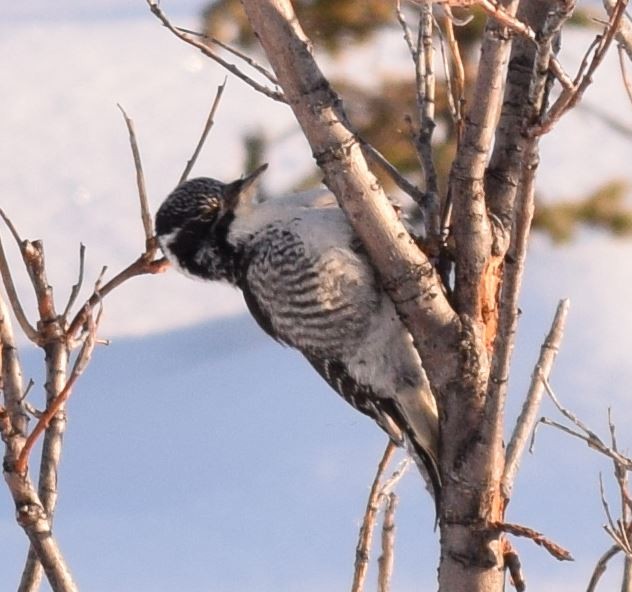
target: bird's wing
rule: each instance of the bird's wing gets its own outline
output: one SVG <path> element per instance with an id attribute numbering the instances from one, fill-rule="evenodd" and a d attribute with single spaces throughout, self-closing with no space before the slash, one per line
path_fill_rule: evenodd
<path id="1" fill-rule="evenodd" d="M 343 359 L 349 348 L 358 347 L 366 333 L 368 321 L 379 305 L 382 295 L 376 287 L 374 273 L 366 261 L 347 247 L 328 244 L 325 248 L 313 244 L 314 232 L 305 242 L 298 227 L 280 223 L 267 225 L 255 235 L 244 255 L 241 287 L 250 311 L 263 329 L 276 339 L 316 358 Z"/>
<path id="2" fill-rule="evenodd" d="M 331 387 L 356 409 L 375 420 L 394 442 L 403 445 L 403 433 L 383 407 L 383 402 L 372 391 L 370 386 L 360 384 L 351 376 L 341 358 L 345 351 L 358 345 L 366 330 L 368 320 L 380 297 L 375 286 L 372 270 L 348 248 L 332 247 L 313 255 L 297 233 L 293 233 L 286 227 L 263 229 L 256 238 L 245 261 L 244 280 L 241 285 L 246 303 L 252 315 L 263 330 L 275 339 L 298 349 Z"/>
<path id="3" fill-rule="evenodd" d="M 323 359 L 307 356 L 305 357 L 325 381 L 348 403 L 357 410 L 371 418 L 384 430 L 393 442 L 399 446 L 405 444 L 402 431 L 390 414 L 386 411 L 389 401 L 377 397 L 368 386 L 361 385 L 350 376 L 345 365 L 337 360 Z"/>
<path id="4" fill-rule="evenodd" d="M 351 372 L 348 363 L 352 351 L 365 351 L 369 342 L 380 337 L 385 348 L 393 347 L 395 342 L 384 338 L 388 330 L 379 335 L 368 333 L 373 318 L 382 318 L 386 324 L 396 322 L 382 315 L 384 295 L 377 286 L 373 270 L 363 256 L 352 249 L 352 245 L 310 248 L 310 241 L 321 231 L 326 235 L 326 229 L 316 229 L 305 242 L 300 233 L 287 224 L 265 227 L 254 237 L 249 250 L 244 256 L 241 287 L 249 310 L 260 326 L 272 337 L 299 350 L 333 389 L 355 408 L 374 419 L 396 444 L 402 445 L 406 441 L 421 466 L 426 467 L 435 495 L 441 487 L 436 459 L 436 408 L 430 409 L 418 383 L 402 392 L 393 385 L 390 397 L 379 391 L 371 378 L 377 369 L 371 368 L 364 381 L 361 373 Z M 421 369 L 411 360 L 413 375 L 421 374 Z M 375 361 L 368 357 L 362 363 L 371 365 Z M 393 351 L 396 357 L 405 352 Z M 396 333 L 395 325 L 388 325 Z"/>

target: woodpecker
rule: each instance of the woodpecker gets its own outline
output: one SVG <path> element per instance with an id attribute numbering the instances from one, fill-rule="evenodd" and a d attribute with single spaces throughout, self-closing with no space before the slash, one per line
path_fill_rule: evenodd
<path id="1" fill-rule="evenodd" d="M 376 421 L 394 443 L 407 448 L 419 467 L 437 504 L 441 485 L 438 463 L 438 418 L 436 404 L 412 338 L 399 318 L 392 302 L 381 285 L 360 242 L 332 194 L 324 189 L 256 202 L 256 181 L 268 165 L 264 165 L 247 176 L 227 184 L 210 178 L 198 178 L 182 182 L 163 202 L 156 215 L 156 235 L 163 252 L 176 269 L 187 275 L 211 281 L 225 281 L 241 289 L 248 309 L 261 328 L 275 340 L 299 350 L 330 387 L 356 409 Z"/>

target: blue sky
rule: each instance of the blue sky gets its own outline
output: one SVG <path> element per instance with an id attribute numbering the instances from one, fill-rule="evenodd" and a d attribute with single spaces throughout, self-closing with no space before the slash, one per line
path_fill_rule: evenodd
<path id="1" fill-rule="evenodd" d="M 102 332 L 113 344 L 97 350 L 70 403 L 55 530 L 82 589 L 96 592 L 189 591 L 240 592 L 348 590 L 357 532 L 374 466 L 385 443 L 380 431 L 337 399 L 298 355 L 268 340 L 244 313 L 239 296 L 230 289 L 194 282 L 174 274 L 134 280 L 108 300 Z M 94 278 L 104 263 L 115 271 L 138 255 L 142 239 L 126 133 L 115 104 L 121 102 L 136 122 L 153 208 L 171 189 L 191 151 L 223 73 L 171 37 L 138 2 L 40 2 L 6 3 L 0 10 L 0 55 L 7 56 L 0 79 L 0 200 L 25 236 L 45 239 L 52 283 L 62 300 L 75 279 L 78 242 L 88 245 L 87 278 Z M 558 299 L 567 296 L 573 301 L 567 334 L 552 380 L 560 398 L 604 434 L 607 406 L 613 406 L 624 444 L 630 421 L 632 296 L 631 243 L 584 230 L 573 244 L 559 249 L 540 236 L 532 244 L 522 304 L 523 314 L 511 388 L 509 415 L 514 418 Z M 543 531 L 572 550 L 579 561 L 562 566 L 527 541 L 517 542 L 532 589 L 560 591 L 582 589 L 599 554 L 608 546 L 598 494 L 598 471 L 610 472 L 609 466 L 580 444 L 550 430 L 541 431 L 535 455 L 526 457 L 507 518 Z M 310 165 L 310 150 L 293 128 L 288 110 L 255 95 L 237 81 L 230 80 L 217 121 L 195 172 L 227 179 L 241 175 L 241 133 L 264 126 L 273 143 L 265 183 L 270 191 L 291 186 Z M 632 180 L 630 142 L 610 133 L 596 118 L 578 110 L 544 140 L 539 189 L 548 200 L 585 193 L 613 175 Z M 430 503 L 415 472 L 401 482 L 394 591 L 433 589 L 437 550 Z M 0 570 L 14 590 L 25 549 L 25 539 L 14 523 L 10 498 L 0 487 Z M 632 114 L 611 59 L 597 75 L 586 99 L 631 123 Z M 387 41 L 372 53 L 342 56 L 341 63 L 325 65 L 357 72 L 364 61 L 386 72 L 406 50 Z M 37 380 L 32 397 L 37 404 L 42 394 L 40 353 L 24 349 L 25 374 Z M 162 3 L 182 23 L 196 25 L 196 2 Z M 571 33 L 563 60 L 575 64 L 588 38 Z M 18 277 L 22 292 L 29 292 L 25 277 Z"/>

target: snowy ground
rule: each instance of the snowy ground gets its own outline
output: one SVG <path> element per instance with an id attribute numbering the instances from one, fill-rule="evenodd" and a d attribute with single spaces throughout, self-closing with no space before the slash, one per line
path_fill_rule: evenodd
<path id="1" fill-rule="evenodd" d="M 383 444 L 381 433 L 334 397 L 299 357 L 267 340 L 249 319 L 235 316 L 244 311 L 239 297 L 229 288 L 211 287 L 168 274 L 135 280 L 108 300 L 103 334 L 114 339 L 112 347 L 98 351 L 71 403 L 56 530 L 82 588 L 94 592 L 175 590 L 233 592 L 348 590 L 357 527 L 373 466 Z M 127 137 L 116 103 L 120 102 L 135 120 L 153 208 L 174 185 L 191 150 L 223 73 L 172 37 L 145 11 L 143 2 L 115 1 L 88 6 L 78 0 L 58 3 L 31 0 L 0 7 L 0 54 L 3 58 L 0 82 L 0 206 L 11 216 L 24 236 L 45 239 L 52 285 L 62 300 L 75 280 L 79 241 L 88 245 L 87 277 L 95 278 L 104 263 L 114 271 L 131 261 L 141 250 L 142 236 Z M 606 408 L 611 405 L 622 428 L 632 422 L 630 353 L 631 349 L 632 243 L 585 231 L 573 245 L 558 249 L 541 237 L 533 243 L 522 305 L 524 311 L 509 412 L 515 413 L 532 364 L 559 297 L 572 298 L 570 325 L 553 379 L 559 396 L 603 432 Z M 508 519 L 541 529 L 574 552 L 578 562 L 561 566 L 524 541 L 518 544 L 533 590 L 580 590 L 598 556 L 607 545 L 597 488 L 597 471 L 610 471 L 587 450 L 554 432 L 542 432 L 535 455 L 526 459 Z M 263 126 L 274 140 L 266 183 L 271 190 L 289 186 L 310 164 L 310 150 L 293 130 L 289 111 L 254 94 L 231 78 L 214 129 L 196 171 L 227 179 L 241 175 L 241 133 Z M 583 194 L 611 176 L 632 179 L 632 145 L 586 112 L 576 111 L 544 143 L 539 187 L 549 199 Z M 419 480 L 412 473 L 402 484 L 395 590 L 432 589 L 436 548 L 430 503 L 419 498 Z M 14 525 L 9 497 L 0 489 L 0 570 L 8 579 L 7 591 L 14 588 L 24 550 L 23 538 Z M 610 60 L 596 77 L 586 99 L 632 126 L 632 111 L 619 82 L 615 60 Z M 184 24 L 195 26 L 196 1 L 162 4 Z M 573 32 L 562 60 L 572 70 L 582 53 L 586 38 Z M 38 352 L 24 354 L 26 372 L 41 383 Z M 381 47 L 368 59 L 373 67 L 390 67 Z"/>

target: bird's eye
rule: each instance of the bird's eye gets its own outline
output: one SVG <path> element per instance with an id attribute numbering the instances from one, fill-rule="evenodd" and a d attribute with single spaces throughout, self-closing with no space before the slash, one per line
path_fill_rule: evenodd
<path id="1" fill-rule="evenodd" d="M 220 208 L 220 204 L 217 198 L 213 197 L 205 200 L 200 206 L 200 214 L 201 218 L 206 219 L 211 219 L 215 217 L 217 213 Z"/>

